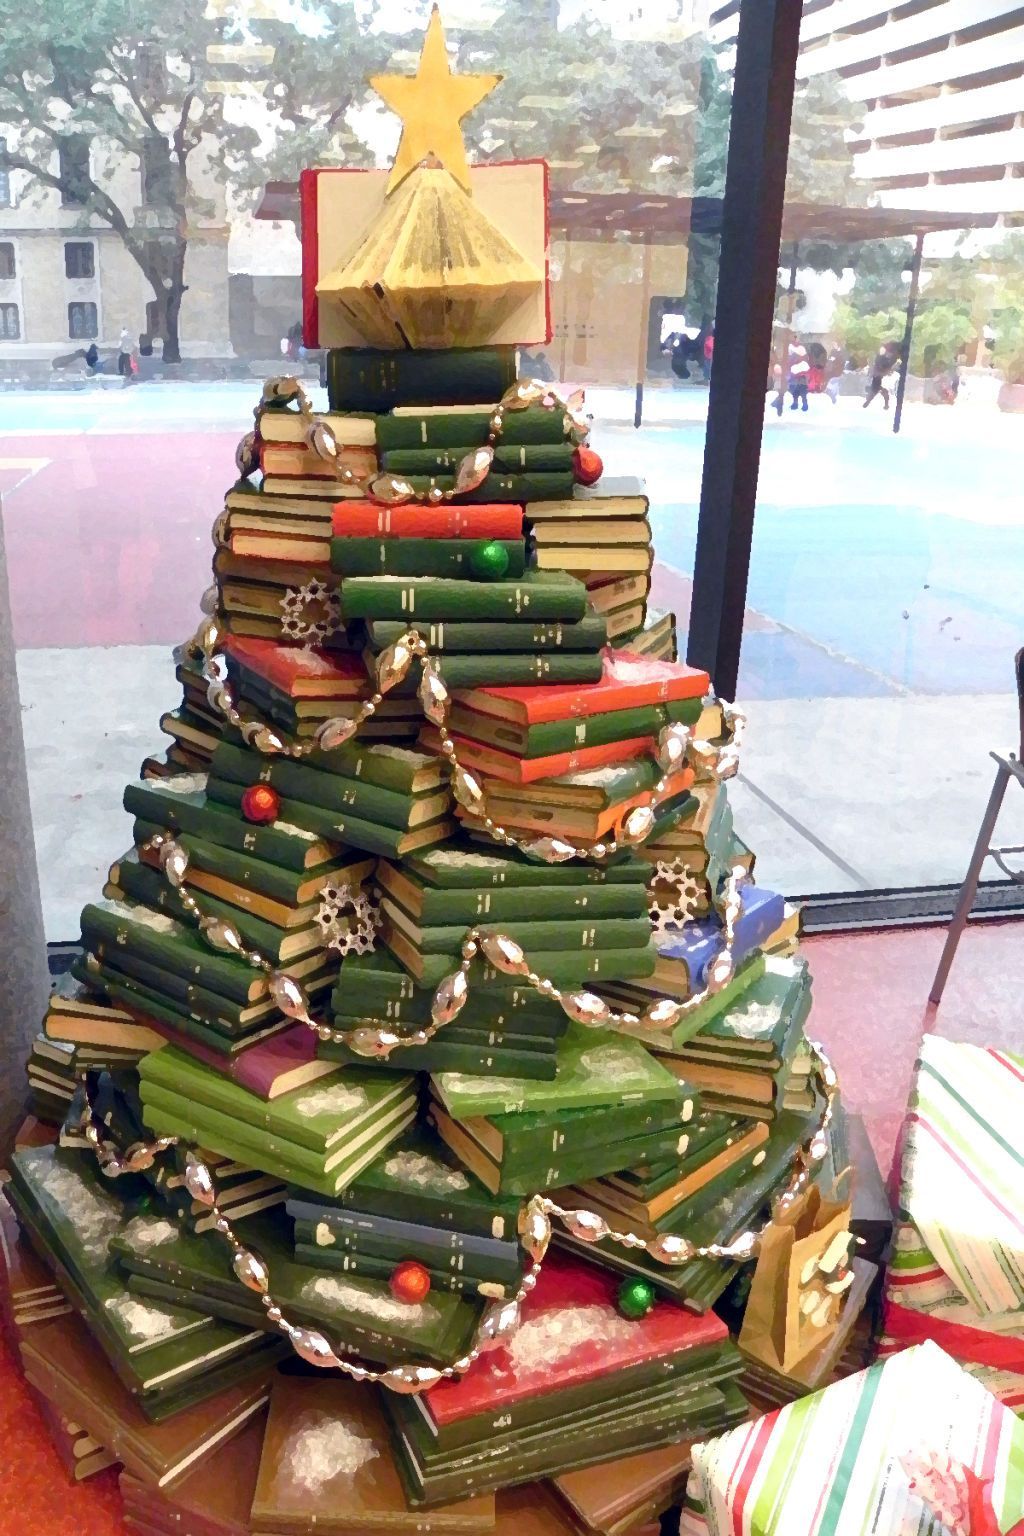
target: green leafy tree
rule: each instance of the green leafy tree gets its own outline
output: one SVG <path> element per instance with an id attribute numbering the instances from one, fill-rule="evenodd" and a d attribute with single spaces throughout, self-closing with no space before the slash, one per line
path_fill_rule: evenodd
<path id="1" fill-rule="evenodd" d="M 0 153 L 0 167 L 27 173 L 32 187 L 53 190 L 78 209 L 85 227 L 96 218 L 116 233 L 152 288 L 166 361 L 180 361 L 179 321 L 187 289 L 185 272 L 190 230 L 196 219 L 212 214 L 212 180 L 246 182 L 260 161 L 261 134 L 227 105 L 232 99 L 210 86 L 225 77 L 223 45 L 252 44 L 248 34 L 212 16 L 207 0 L 65 0 L 61 5 L 0 0 L 0 137 L 8 147 Z M 364 45 L 351 6 L 338 4 L 279 33 L 268 104 L 281 139 L 290 137 L 302 153 L 316 137 L 321 146 L 363 85 Z M 142 195 L 119 199 L 111 163 L 127 158 L 141 167 Z M 265 60 L 235 69 L 236 76 L 256 78 L 269 74 Z M 66 153 L 69 146 L 93 145 L 92 155 Z M 316 25 L 326 31 L 318 49 L 310 46 Z M 307 97 L 326 104 L 314 114 L 303 104 Z"/>

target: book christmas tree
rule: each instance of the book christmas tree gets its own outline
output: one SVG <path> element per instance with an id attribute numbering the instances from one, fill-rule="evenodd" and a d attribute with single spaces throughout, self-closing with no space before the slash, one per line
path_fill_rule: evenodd
<path id="1" fill-rule="evenodd" d="M 1020 1504 L 1022 1461 L 1009 1421 L 987 1408 L 986 1384 L 1020 1384 L 1020 1220 L 1006 1215 L 1014 1170 L 998 1137 L 975 1161 L 1001 1180 L 986 1230 L 955 1231 L 972 1204 L 966 1175 L 955 1206 L 934 1205 L 942 1160 L 920 1154 L 909 1176 L 888 1343 L 980 1338 L 980 1383 L 936 1367 L 929 1343 L 912 1378 L 892 1361 L 842 1396 L 840 1381 L 869 1361 L 890 1220 L 866 1139 L 842 1105 L 834 1069 L 806 1033 L 812 993 L 794 910 L 754 882 L 754 857 L 735 832 L 726 783 L 738 768 L 743 718 L 700 670 L 677 661 L 674 619 L 650 609 L 651 529 L 642 481 L 604 476 L 583 394 L 520 375 L 516 348 L 550 339 L 544 164 L 468 164 L 459 124 L 499 78 L 453 74 L 435 9 L 416 74 L 371 82 L 403 122 L 391 170 L 307 170 L 301 180 L 305 342 L 326 352 L 328 411 L 316 411 L 296 378 L 267 381 L 214 528 L 214 574 L 196 634 L 175 652 L 183 702 L 161 722 L 172 741 L 123 793 L 132 838 L 81 915 L 81 951 L 55 991 L 27 1066 L 30 1110 L 0 1200 L 5 1329 L 76 1477 L 116 1462 L 133 1532 L 408 1531 L 639 1532 L 683 1494 L 692 1451 L 700 1473 L 684 1518 L 727 1530 L 745 1457 L 760 1478 L 753 1531 L 906 1530 L 877 1514 L 922 1509 L 911 1479 L 883 1498 L 886 1426 L 905 1376 L 968 1462 L 992 1418 L 1000 1515 Z M 972 1110 L 950 1085 L 960 1070 L 931 1052 L 918 1093 L 942 1125 Z M 842 1518 L 806 1520 L 850 1458 L 863 1410 L 874 1427 L 860 1481 L 845 1472 Z M 974 1098 L 993 1093 L 1010 1121 L 1022 1074 L 986 1060 L 971 1065 Z M 790 1414 L 763 1434 L 746 1426 L 764 1407 Z M 813 1434 L 822 1458 L 794 1457 Z"/>

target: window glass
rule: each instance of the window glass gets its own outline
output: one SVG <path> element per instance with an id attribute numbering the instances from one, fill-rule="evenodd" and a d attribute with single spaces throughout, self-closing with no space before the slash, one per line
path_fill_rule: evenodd
<path id="1" fill-rule="evenodd" d="M 68 318 L 69 336 L 73 338 L 95 338 L 98 334 L 98 320 L 96 303 L 77 301 L 68 304 Z"/>
<path id="2" fill-rule="evenodd" d="M 7 340 L 18 340 L 21 336 L 19 311 L 17 304 L 0 302 L 0 336 Z"/>
<path id="3" fill-rule="evenodd" d="M 64 247 L 65 273 L 68 278 L 77 279 L 92 279 L 95 275 L 94 247 L 92 242 L 73 241 L 66 242 Z"/>
<path id="4" fill-rule="evenodd" d="M 16 263 L 15 248 L 13 242 L 0 241 L 0 280 L 12 280 L 16 274 Z"/>

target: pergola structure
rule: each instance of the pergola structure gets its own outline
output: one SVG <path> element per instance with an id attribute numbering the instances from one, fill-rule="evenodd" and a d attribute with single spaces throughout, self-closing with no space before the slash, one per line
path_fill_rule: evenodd
<path id="1" fill-rule="evenodd" d="M 634 424 L 641 426 L 647 340 L 645 327 L 650 297 L 650 246 L 683 243 L 690 234 L 721 235 L 724 200 L 713 197 L 666 196 L 642 192 L 552 191 L 549 207 L 550 233 L 571 241 L 606 241 L 622 238 L 643 245 L 641 331 L 638 341 Z M 900 432 L 907 371 L 920 278 L 924 239 L 927 234 L 993 227 L 997 215 L 932 212 L 875 206 L 864 207 L 786 202 L 783 213 L 782 244 L 787 247 L 793 287 L 801 244 L 816 241 L 846 244 L 903 237 L 915 240 L 901 354 L 904 360 L 897 387 L 893 431 Z M 266 184 L 256 215 L 259 220 L 292 220 L 298 226 L 299 204 L 297 183 L 277 181 Z"/>

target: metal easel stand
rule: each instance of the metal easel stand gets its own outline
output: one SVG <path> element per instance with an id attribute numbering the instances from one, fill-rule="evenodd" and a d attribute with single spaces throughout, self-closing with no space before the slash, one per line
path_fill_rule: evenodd
<path id="1" fill-rule="evenodd" d="M 994 846 L 991 841 L 1008 785 L 1013 778 L 1024 787 L 1024 764 L 1012 753 L 1004 755 L 993 751 L 990 755 L 997 765 L 994 783 L 953 917 L 949 926 L 945 942 L 929 995 L 930 1002 L 936 1005 L 940 1002 L 957 949 L 976 897 L 981 870 L 986 858 L 991 857 L 1008 877 L 1016 883 L 1024 886 L 1024 870 L 1011 868 L 1005 861 L 1006 856 L 1024 853 L 1023 846 Z"/>

